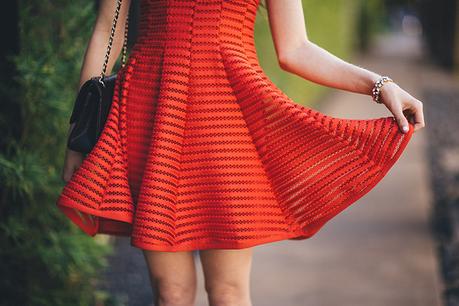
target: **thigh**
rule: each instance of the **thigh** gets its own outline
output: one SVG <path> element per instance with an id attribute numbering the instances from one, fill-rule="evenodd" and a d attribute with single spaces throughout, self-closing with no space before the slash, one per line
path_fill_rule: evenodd
<path id="1" fill-rule="evenodd" d="M 253 249 L 251 248 L 245 248 L 243 249 L 216 249 L 200 250 L 199 252 L 207 290 L 212 291 L 218 290 L 219 287 L 223 289 L 230 287 L 246 290 L 250 289 L 249 288 Z"/>
<path id="2" fill-rule="evenodd" d="M 168 291 L 175 289 L 178 291 L 195 291 L 197 278 L 194 257 L 192 251 L 167 252 L 147 250 L 142 250 L 149 270 L 150 279 L 152 284 L 153 290 L 158 293 L 157 291 L 163 289 Z"/>

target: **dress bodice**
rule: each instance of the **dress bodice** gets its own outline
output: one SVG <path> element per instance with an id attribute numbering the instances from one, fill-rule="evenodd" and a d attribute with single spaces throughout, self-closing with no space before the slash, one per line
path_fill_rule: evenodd
<path id="1" fill-rule="evenodd" d="M 254 51 L 254 26 L 259 0 L 221 0 L 217 1 L 203 0 L 141 0 L 140 7 L 139 33 L 136 46 L 132 49 L 134 53 L 141 47 L 144 54 L 156 47 L 162 48 L 171 45 L 175 47 L 189 48 L 193 45 L 205 46 L 207 50 L 216 50 L 223 47 L 227 47 L 239 50 Z"/>

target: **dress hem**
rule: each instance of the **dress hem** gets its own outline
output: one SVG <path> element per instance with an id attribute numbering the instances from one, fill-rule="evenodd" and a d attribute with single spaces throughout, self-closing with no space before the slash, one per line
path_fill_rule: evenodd
<path id="1" fill-rule="evenodd" d="M 100 222 L 99 218 L 111 219 L 113 221 L 125 222 L 127 226 L 131 226 L 133 222 L 133 217 L 125 214 L 113 213 L 106 211 L 99 210 L 82 205 L 65 196 L 62 193 L 57 203 L 57 207 L 76 225 L 84 232 L 90 236 L 94 236 L 99 233 L 100 227 Z M 86 217 L 89 215 L 95 216 L 94 220 L 87 220 L 95 222 L 93 223 L 84 222 L 79 214 L 74 210 L 76 210 L 82 215 Z M 127 233 L 114 231 L 110 233 L 106 232 L 101 234 L 117 235 L 130 237 Z"/>
<path id="2" fill-rule="evenodd" d="M 178 245 L 166 245 L 152 244 L 140 238 L 135 238 L 130 235 L 119 235 L 122 236 L 131 237 L 130 245 L 134 247 L 145 250 L 164 251 L 187 251 L 211 249 L 241 249 L 284 240 L 304 240 L 310 238 L 314 235 L 329 221 L 369 192 L 385 177 L 387 173 L 397 161 L 404 151 L 412 136 L 414 127 L 410 124 L 410 129 L 400 144 L 398 149 L 392 158 L 387 161 L 383 166 L 379 166 L 380 170 L 368 184 L 364 189 L 350 197 L 346 198 L 339 206 L 332 210 L 327 214 L 313 221 L 302 227 L 302 231 L 287 232 L 282 234 L 271 235 L 260 239 L 241 242 L 232 242 L 210 238 L 210 241 L 202 243 L 202 240 L 190 243 L 182 243 Z M 115 221 L 127 222 L 131 226 L 133 222 L 133 217 L 114 213 L 105 212 L 80 205 L 63 195 L 58 202 L 57 206 L 77 225 L 86 233 L 91 236 L 96 236 L 99 224 L 97 223 L 91 225 L 86 223 L 81 222 L 81 218 L 77 220 L 77 214 L 72 210 L 76 209 L 83 213 L 91 214 L 98 217 L 106 218 L 110 218 Z M 110 235 L 110 233 L 100 233 Z M 98 218 L 94 219 L 99 222 Z M 116 233 L 111 234 L 116 235 Z"/>
<path id="3" fill-rule="evenodd" d="M 302 240 L 309 239 L 318 232 L 332 219 L 365 195 L 370 191 L 385 177 L 387 173 L 398 160 L 409 142 L 413 133 L 414 126 L 409 124 L 410 129 L 400 144 L 398 149 L 392 158 L 387 161 L 380 169 L 378 173 L 368 185 L 364 189 L 343 201 L 339 206 L 322 217 L 315 220 L 303 227 L 304 230 L 299 232 L 288 232 L 284 234 L 277 235 L 273 235 L 257 240 L 253 240 L 245 242 L 239 242 L 217 241 L 214 239 L 210 242 L 205 243 L 199 242 L 183 244 L 178 246 L 168 245 L 148 244 L 150 243 L 137 239 L 131 238 L 131 246 L 146 250 L 165 251 L 186 251 L 212 249 L 241 249 L 284 240 Z"/>

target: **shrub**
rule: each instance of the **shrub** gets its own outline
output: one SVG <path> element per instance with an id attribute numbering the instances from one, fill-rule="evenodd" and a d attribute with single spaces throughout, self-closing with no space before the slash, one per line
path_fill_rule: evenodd
<path id="1" fill-rule="evenodd" d="M 11 61 L 15 68 L 14 84 L 1 84 L 0 89 L 5 109 L 0 115 L 0 127 L 12 127 L 2 136 L 0 156 L 0 189 L 1 193 L 0 220 L 0 285 L 2 305 L 93 305 L 95 276 L 106 264 L 105 256 L 111 251 L 110 247 L 99 243 L 76 227 L 55 207 L 55 202 L 63 184 L 60 178 L 60 172 L 62 167 L 69 116 L 77 88 L 81 62 L 95 16 L 93 1 L 38 0 L 25 0 L 20 2 L 19 13 L 20 45 L 19 54 L 12 57 Z M 10 79 L 5 75 L 1 79 Z"/>

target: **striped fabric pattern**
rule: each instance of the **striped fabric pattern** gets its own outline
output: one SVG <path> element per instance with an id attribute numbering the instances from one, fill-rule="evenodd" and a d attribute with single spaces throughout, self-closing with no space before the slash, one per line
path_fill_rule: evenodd
<path id="1" fill-rule="evenodd" d="M 285 239 L 299 240 L 311 237 L 329 220 L 367 193 L 383 178 L 405 149 L 413 133 L 413 125 L 406 135 L 400 132 L 393 117 L 366 119 L 348 119 L 332 117 L 294 102 L 269 79 L 260 66 L 254 41 L 254 25 L 260 0 L 142 0 L 139 37 L 130 53 L 127 65 L 119 71 L 112 106 L 103 132 L 95 146 L 64 187 L 57 201 L 57 206 L 88 235 L 104 234 L 130 236 L 132 246 L 144 249 L 166 251 L 196 250 L 214 248 L 237 249 Z"/>

